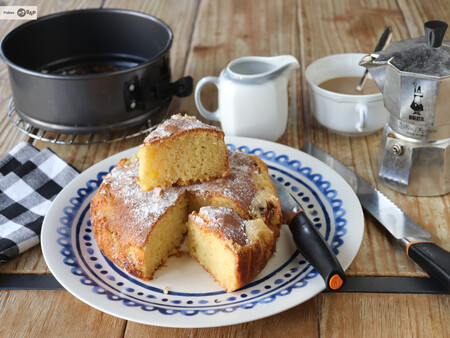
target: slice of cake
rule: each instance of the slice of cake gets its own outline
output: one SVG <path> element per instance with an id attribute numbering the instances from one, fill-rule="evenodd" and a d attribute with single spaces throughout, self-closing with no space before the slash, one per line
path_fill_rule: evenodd
<path id="1" fill-rule="evenodd" d="M 139 184 L 144 192 L 158 187 L 165 188 L 174 184 L 187 185 L 196 181 L 204 182 L 212 179 L 226 176 L 229 172 L 227 149 L 224 140 L 224 134 L 219 128 L 205 124 L 193 117 L 187 116 L 177 115 L 173 116 L 159 126 L 151 133 L 146 138 L 138 153 L 139 161 Z"/>
<path id="2" fill-rule="evenodd" d="M 179 187 L 170 187 L 164 190 L 158 188 L 148 192 L 142 192 L 136 182 L 138 167 L 137 157 L 133 156 L 130 160 L 124 159 L 105 177 L 97 193 L 91 201 L 90 216 L 93 232 L 99 248 L 106 257 L 116 264 L 122 267 L 131 274 L 145 280 L 151 279 L 157 268 L 166 262 L 169 256 L 176 253 L 177 249 L 182 243 L 187 231 L 186 224 L 188 211 L 186 193 Z"/>
<path id="3" fill-rule="evenodd" d="M 231 292 L 244 286 L 252 280 L 264 267 L 275 249 L 275 241 L 273 233 L 261 219 L 245 220 L 232 210 L 227 208 L 210 206 L 200 208 L 199 213 L 194 212 L 188 216 L 188 244 L 191 256 L 195 258 L 215 279 L 227 292 Z"/>

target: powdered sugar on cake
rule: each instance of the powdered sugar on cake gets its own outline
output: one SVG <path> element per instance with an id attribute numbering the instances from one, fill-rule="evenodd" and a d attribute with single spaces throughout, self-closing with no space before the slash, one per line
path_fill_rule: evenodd
<path id="1" fill-rule="evenodd" d="M 142 192 L 136 181 L 138 170 L 138 162 L 134 162 L 127 166 L 123 167 L 116 167 L 105 177 L 104 182 L 109 185 L 109 189 L 116 199 L 120 199 L 120 203 L 115 203 L 128 212 L 124 212 L 122 221 L 124 226 L 123 231 L 120 235 L 126 238 L 132 238 L 139 243 L 144 244 L 154 224 L 184 193 L 184 187 L 170 187 L 164 190 L 158 188 L 147 192 Z"/>
<path id="2" fill-rule="evenodd" d="M 222 207 L 210 206 L 200 208 L 199 215 L 210 222 L 202 224 L 211 230 L 228 240 L 232 240 L 233 242 L 242 246 L 248 244 L 248 240 L 245 229 L 245 219 L 241 218 L 238 214 L 231 209 Z"/>
<path id="3" fill-rule="evenodd" d="M 249 208 L 251 205 L 256 192 L 256 187 L 252 177 L 258 168 L 255 162 L 250 158 L 246 156 L 239 151 L 229 151 L 228 153 L 230 169 L 230 172 L 228 176 L 207 182 L 195 184 L 189 187 L 189 190 L 193 192 L 198 192 L 202 194 L 207 194 L 216 193 L 230 199 L 239 201 L 240 204 L 245 208 Z"/>
<path id="4" fill-rule="evenodd" d="M 121 233 L 117 236 L 139 243 L 144 244 L 155 223 L 166 213 L 168 209 L 187 193 L 198 193 L 207 195 L 216 193 L 221 196 L 236 201 L 245 208 L 250 208 L 256 193 L 255 183 L 252 177 L 257 171 L 257 165 L 252 159 L 237 151 L 229 152 L 230 174 L 225 177 L 202 183 L 198 183 L 188 186 L 174 186 L 163 189 L 157 188 L 147 192 L 143 192 L 137 182 L 139 161 L 135 157 L 125 166 L 117 165 L 105 178 L 103 183 L 108 189 L 102 189 L 103 193 L 110 193 L 116 200 L 115 204 L 124 210 L 118 213 L 123 216 L 120 221 L 123 225 Z"/>
<path id="5" fill-rule="evenodd" d="M 206 124 L 198 120 L 193 117 L 187 115 L 183 116 L 179 114 L 173 116 L 160 125 L 151 133 L 150 133 L 143 142 L 148 144 L 154 142 L 159 141 L 166 138 L 172 137 L 181 133 L 186 133 L 187 131 L 198 130 L 214 130 L 218 132 L 223 133 L 220 128 Z"/>

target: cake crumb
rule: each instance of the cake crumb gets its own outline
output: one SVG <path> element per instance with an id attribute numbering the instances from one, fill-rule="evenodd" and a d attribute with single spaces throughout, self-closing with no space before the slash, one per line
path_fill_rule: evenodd
<path id="1" fill-rule="evenodd" d="M 169 293 L 169 289 L 168 286 L 164 286 L 163 290 L 164 294 L 168 294 Z"/>
<path id="2" fill-rule="evenodd" d="M 187 253 L 182 250 L 177 250 L 177 252 L 175 254 L 176 257 L 182 257 Z"/>

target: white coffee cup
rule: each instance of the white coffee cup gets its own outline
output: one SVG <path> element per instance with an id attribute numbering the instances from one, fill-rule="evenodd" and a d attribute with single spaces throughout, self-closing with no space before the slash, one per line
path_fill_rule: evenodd
<path id="1" fill-rule="evenodd" d="M 352 76 L 359 77 L 363 75 L 365 68 L 358 65 L 359 61 L 367 54 L 359 53 L 349 53 L 332 55 L 317 60 L 307 67 L 305 75 L 310 91 L 310 102 L 313 115 L 319 123 L 328 128 L 329 130 L 338 134 L 349 136 L 364 136 L 374 133 L 384 127 L 388 119 L 388 112 L 385 108 L 382 93 L 363 95 L 353 95 L 345 94 L 329 91 L 319 87 L 320 84 L 327 80 L 335 78 Z"/>
<path id="2" fill-rule="evenodd" d="M 235 136 L 243 136 L 264 139 L 274 141 L 280 138 L 286 130 L 288 111 L 288 104 L 287 85 L 292 70 L 299 67 L 299 63 L 295 57 L 288 55 L 265 57 L 252 56 L 244 57 L 231 61 L 218 77 L 210 76 L 202 78 L 198 83 L 195 90 L 195 102 L 199 111 L 205 118 L 216 121 L 220 121 L 222 129 L 226 135 Z M 218 109 L 212 113 L 203 107 L 200 96 L 202 89 L 208 82 L 218 86 Z"/>

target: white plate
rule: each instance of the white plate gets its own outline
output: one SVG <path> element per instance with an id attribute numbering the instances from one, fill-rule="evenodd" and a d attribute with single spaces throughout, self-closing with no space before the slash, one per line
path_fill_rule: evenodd
<path id="1" fill-rule="evenodd" d="M 84 302 L 104 312 L 124 319 L 147 324 L 170 327 L 215 327 L 246 322 L 270 316 L 300 304 L 320 293 L 325 287 L 323 280 L 296 250 L 287 226 L 283 225 L 276 252 L 262 272 L 247 286 L 233 293 L 225 293 L 214 281 L 187 253 L 181 257 L 171 257 L 165 267 L 159 269 L 152 281 L 144 282 L 124 272 L 104 257 L 99 250 L 93 237 L 89 217 L 89 204 L 104 176 L 119 160 L 136 153 L 138 148 L 133 148 L 110 157 L 89 168 L 72 181 L 56 198 L 44 220 L 41 236 L 43 254 L 49 268 L 58 281 L 70 292 Z M 337 173 L 321 162 L 309 155 L 292 148 L 263 140 L 227 136 L 226 141 L 230 149 L 240 149 L 244 152 L 257 155 L 267 163 L 270 173 L 284 183 L 291 193 L 308 213 L 315 224 L 333 248 L 344 269 L 348 268 L 357 253 L 361 243 L 364 229 L 364 219 L 360 204 L 352 189 Z M 164 294 L 164 287 L 168 287 L 169 293 Z"/>

